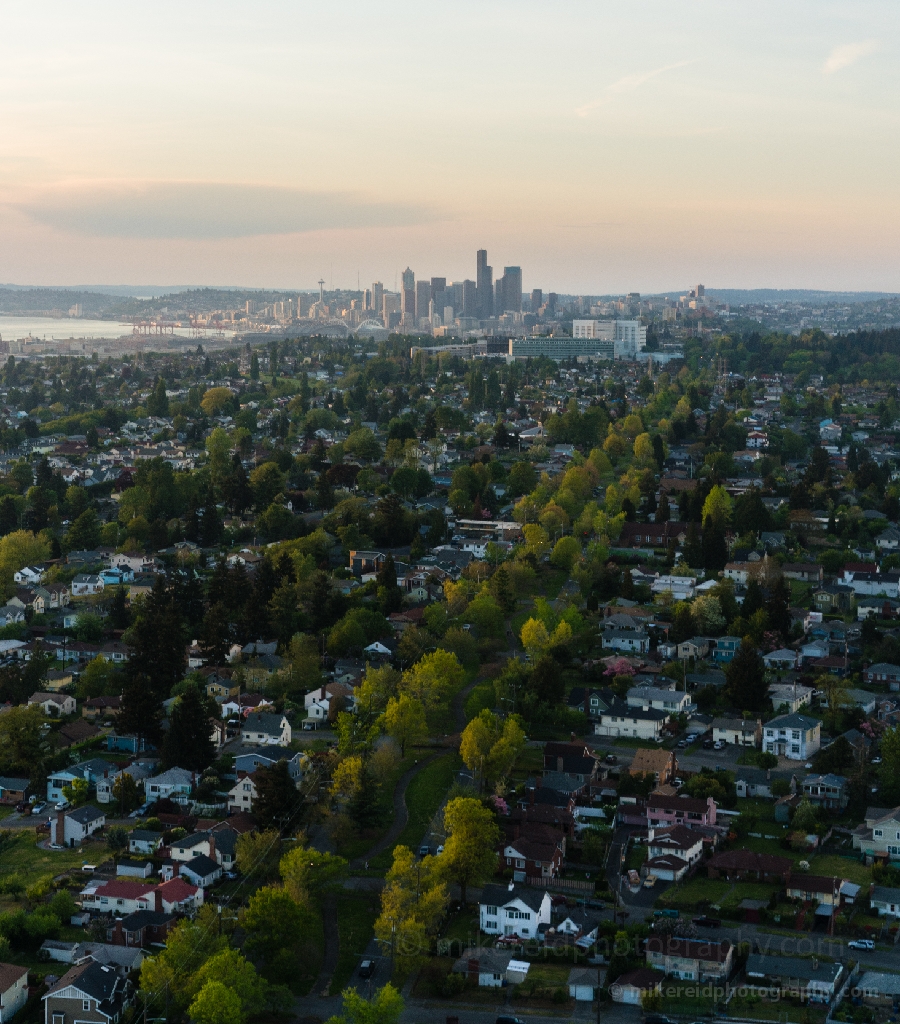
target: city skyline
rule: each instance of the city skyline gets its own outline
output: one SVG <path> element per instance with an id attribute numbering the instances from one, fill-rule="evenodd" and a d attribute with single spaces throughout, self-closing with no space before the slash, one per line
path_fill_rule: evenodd
<path id="1" fill-rule="evenodd" d="M 407 265 L 454 280 L 472 276 L 470 252 L 482 246 L 494 254 L 494 277 L 507 263 L 523 267 L 522 289 L 599 294 L 665 291 L 674 281 L 713 280 L 729 288 L 776 287 L 900 291 L 894 241 L 900 216 L 892 189 L 900 159 L 895 127 L 900 80 L 892 56 L 900 36 L 900 11 L 885 2 L 720 7 L 696 0 L 674 7 L 652 0 L 625 8 L 574 3 L 552 10 L 536 3 L 458 4 L 453 17 L 396 0 L 375 9 L 352 1 L 331 9 L 293 8 L 270 0 L 254 7 L 159 4 L 150 20 L 137 11 L 98 1 L 85 13 L 60 4 L 3 11 L 4 64 L 0 108 L 5 128 L 0 174 L 0 280 L 49 285 L 145 280 L 240 281 L 255 287 L 352 287 L 357 280 L 390 282 Z"/>

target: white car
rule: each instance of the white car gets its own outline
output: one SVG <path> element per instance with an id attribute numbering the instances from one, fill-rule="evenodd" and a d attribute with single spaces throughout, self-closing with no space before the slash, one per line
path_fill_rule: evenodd
<path id="1" fill-rule="evenodd" d="M 866 950 L 873 950 L 875 947 L 875 942 L 870 939 L 856 939 L 848 942 L 848 947 L 853 949 Z"/>
<path id="2" fill-rule="evenodd" d="M 724 749 L 726 745 L 723 740 L 716 740 L 713 745 L 713 749 L 717 751 Z"/>
<path id="3" fill-rule="evenodd" d="M 64 799 L 56 804 L 54 808 L 57 811 L 63 811 L 67 809 L 71 806 L 69 801 Z"/>

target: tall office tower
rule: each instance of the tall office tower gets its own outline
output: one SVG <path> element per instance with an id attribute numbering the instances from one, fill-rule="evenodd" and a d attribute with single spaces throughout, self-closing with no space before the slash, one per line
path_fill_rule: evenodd
<path id="1" fill-rule="evenodd" d="M 477 290 L 476 283 L 471 280 L 467 279 L 462 282 L 461 288 L 462 294 L 458 306 L 462 311 L 462 315 L 471 317 L 477 315 Z"/>
<path id="2" fill-rule="evenodd" d="M 501 277 L 494 282 L 494 293 L 492 305 L 492 314 L 499 316 L 504 312 L 504 304 L 505 296 L 504 292 L 505 284 L 504 279 Z"/>
<path id="3" fill-rule="evenodd" d="M 408 266 L 401 276 L 401 297 L 400 295 L 401 306 L 400 311 L 405 320 L 407 317 L 411 321 L 415 320 L 416 310 L 416 286 L 414 273 Z"/>
<path id="4" fill-rule="evenodd" d="M 388 328 L 395 326 L 399 315 L 399 301 L 398 296 L 394 293 L 383 293 L 382 298 L 382 306 L 381 313 L 384 326 Z"/>
<path id="5" fill-rule="evenodd" d="M 372 298 L 372 290 L 368 288 L 364 290 L 363 306 L 364 310 L 368 311 L 373 309 Z"/>
<path id="6" fill-rule="evenodd" d="M 531 312 L 537 314 L 543 303 L 543 296 L 542 289 L 538 288 L 532 290 L 531 297 Z"/>
<path id="7" fill-rule="evenodd" d="M 416 282 L 415 293 L 415 298 L 416 306 L 415 310 L 417 323 L 420 319 L 430 317 L 429 307 L 431 300 L 431 283 L 427 280 L 420 280 Z"/>
<path id="8" fill-rule="evenodd" d="M 442 311 L 448 299 L 446 292 L 447 286 L 446 278 L 442 277 L 431 277 L 431 297 L 438 312 Z"/>
<path id="9" fill-rule="evenodd" d="M 556 312 L 556 307 L 558 299 L 557 293 L 550 292 L 548 296 L 547 304 L 548 308 L 548 313 L 552 314 Z"/>
<path id="10" fill-rule="evenodd" d="M 487 263 L 487 250 L 478 250 L 476 255 L 477 263 L 476 282 L 477 304 L 477 315 L 483 318 L 490 317 L 493 313 L 493 292 L 492 269 Z"/>
<path id="11" fill-rule="evenodd" d="M 705 296 L 705 286 L 699 283 L 696 287 L 696 297 L 701 298 Z"/>
<path id="12" fill-rule="evenodd" d="M 372 303 L 371 307 L 377 314 L 381 312 L 384 289 L 383 283 L 379 281 L 372 284 Z"/>
<path id="13" fill-rule="evenodd" d="M 253 300 L 246 300 L 245 305 L 245 310 L 246 314 L 250 315 L 254 314 L 257 310 L 257 302 Z"/>
<path id="14" fill-rule="evenodd" d="M 505 308 L 501 311 L 522 312 L 522 275 L 521 268 L 517 266 L 504 267 L 504 302 Z"/>

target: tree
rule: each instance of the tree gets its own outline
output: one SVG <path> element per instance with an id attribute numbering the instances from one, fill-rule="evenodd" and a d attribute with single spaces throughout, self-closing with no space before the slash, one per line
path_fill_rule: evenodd
<path id="1" fill-rule="evenodd" d="M 7 598 L 13 595 L 15 588 L 13 574 L 26 565 L 45 561 L 50 555 L 50 545 L 43 535 L 36 535 L 28 530 L 16 530 L 0 538 L 0 587 Z"/>
<path id="2" fill-rule="evenodd" d="M 388 734 L 399 743 L 401 756 L 405 756 L 406 746 L 425 734 L 427 729 L 425 711 L 421 704 L 407 694 L 402 694 L 397 698 L 390 698 L 385 709 L 385 729 Z"/>
<path id="3" fill-rule="evenodd" d="M 127 813 L 139 806 L 142 800 L 135 781 L 131 774 L 125 771 L 117 776 L 113 783 L 112 791 L 120 813 Z"/>
<path id="4" fill-rule="evenodd" d="M 111 853 L 116 856 L 124 851 L 128 846 L 128 832 L 123 826 L 110 826 L 106 832 L 106 838 L 107 846 Z"/>
<path id="5" fill-rule="evenodd" d="M 465 679 L 465 672 L 456 655 L 445 650 L 437 650 L 424 655 L 411 669 L 403 673 L 399 687 L 400 692 L 407 694 L 422 705 L 427 716 L 447 697 L 462 686 Z"/>
<path id="6" fill-rule="evenodd" d="M 497 859 L 496 848 L 500 841 L 500 832 L 493 814 L 477 799 L 458 796 L 447 803 L 444 812 L 444 825 L 447 837 L 441 859 L 448 878 L 460 885 L 462 904 L 466 903 L 467 887 L 489 877 L 496 868 Z"/>
<path id="7" fill-rule="evenodd" d="M 172 708 L 170 715 L 170 726 L 165 738 L 162 751 L 165 764 L 170 767 L 180 767 L 192 771 L 201 772 L 210 765 L 215 758 L 215 748 L 210 724 L 211 710 L 206 698 L 197 686 L 191 685 L 184 692 Z"/>
<path id="8" fill-rule="evenodd" d="M 208 959 L 227 945 L 227 939 L 219 933 L 219 917 L 216 907 L 206 904 L 194 919 L 185 919 L 179 922 L 168 935 L 165 948 L 155 956 L 145 959 L 141 968 L 140 984 L 142 992 L 160 1006 L 170 1000 L 176 1009 L 186 1010 L 194 994 L 194 979 L 197 972 Z"/>
<path id="9" fill-rule="evenodd" d="M 89 795 L 89 785 L 86 779 L 78 777 L 73 779 L 71 783 L 62 787 L 62 791 L 64 798 L 76 807 L 82 805 L 87 799 Z"/>
<path id="10" fill-rule="evenodd" d="M 273 879 L 277 876 L 281 849 L 280 833 L 273 828 L 264 831 L 243 833 L 238 836 L 236 847 L 236 865 L 244 877 L 265 881 Z"/>
<path id="11" fill-rule="evenodd" d="M 568 535 L 558 540 L 550 557 L 551 564 L 556 567 L 571 571 L 581 556 L 581 545 L 575 537 Z"/>
<path id="12" fill-rule="evenodd" d="M 221 386 L 208 389 L 204 394 L 200 404 L 203 411 L 208 416 L 214 416 L 218 415 L 232 402 L 234 395 L 230 388 Z"/>
<path id="13" fill-rule="evenodd" d="M 878 799 L 886 806 L 894 806 L 900 803 L 900 727 L 895 726 L 882 733 L 880 750 L 883 763 L 879 766 L 878 773 L 881 791 Z M 0 722 L 4 721 L 0 716 Z"/>
<path id="14" fill-rule="evenodd" d="M 257 791 L 257 799 L 254 805 L 254 815 L 263 829 L 276 827 L 283 832 L 287 831 L 299 808 L 300 798 L 294 781 L 290 775 L 287 760 L 281 759 L 274 766 L 257 768 L 254 774 Z"/>
<path id="15" fill-rule="evenodd" d="M 697 633 L 717 635 L 721 633 L 726 623 L 718 596 L 708 595 L 701 595 L 695 599 L 691 607 L 691 612 Z"/>
<path id="16" fill-rule="evenodd" d="M 40 773 L 44 757 L 43 748 L 43 740 L 44 716 L 39 705 L 12 707 L 0 716 L 0 767 L 4 775 L 29 778 Z"/>
<path id="17" fill-rule="evenodd" d="M 768 702 L 768 685 L 765 678 L 765 666 L 755 647 L 744 638 L 734 657 L 727 667 L 726 672 L 731 699 L 735 707 L 750 711 L 764 711 Z"/>
<path id="18" fill-rule="evenodd" d="M 211 980 L 206 982 L 189 1007 L 188 1013 L 193 1024 L 243 1024 L 245 1017 L 241 1000 L 232 988 L 220 981 Z"/>
<path id="19" fill-rule="evenodd" d="M 506 777 L 524 746 L 525 736 L 517 716 L 513 715 L 504 720 L 485 708 L 466 727 L 461 735 L 460 754 L 468 769 L 479 772 L 480 789 Z"/>
<path id="20" fill-rule="evenodd" d="M 714 775 L 708 772 L 702 771 L 694 776 L 685 783 L 683 790 L 689 796 L 704 800 L 711 795 L 720 806 L 727 796 L 726 788 Z"/>
<path id="21" fill-rule="evenodd" d="M 837 731 L 844 708 L 852 705 L 847 696 L 847 680 L 830 673 L 817 677 L 816 686 L 824 695 L 827 708 L 825 719 L 831 733 Z"/>
<path id="22" fill-rule="evenodd" d="M 93 550 L 100 542 L 100 522 L 95 511 L 89 507 L 77 517 L 71 524 L 66 534 L 65 545 L 69 550 Z"/>
<path id="23" fill-rule="evenodd" d="M 119 732 L 133 734 L 138 737 L 140 750 L 145 740 L 155 744 L 160 741 L 162 734 L 161 722 L 163 715 L 162 700 L 155 694 L 147 675 L 137 674 L 124 682 L 120 710 L 116 718 L 116 727 Z"/>
<path id="24" fill-rule="evenodd" d="M 795 811 L 791 823 L 793 829 L 808 834 L 814 832 L 818 818 L 816 809 L 811 802 L 808 796 L 804 796 Z"/>
<path id="25" fill-rule="evenodd" d="M 401 994 L 389 983 L 377 991 L 372 1001 L 367 1000 L 354 989 L 348 988 L 342 993 L 343 1003 L 343 1011 L 341 1015 L 330 1018 L 325 1024 L 398 1024 L 404 1007 L 404 1003 Z"/>
<path id="26" fill-rule="evenodd" d="M 281 858 L 279 869 L 285 888 L 294 900 L 301 905 L 307 905 L 326 889 L 331 887 L 346 873 L 347 861 L 343 858 L 331 853 L 317 850 L 299 841 L 295 847 Z"/>
<path id="27" fill-rule="evenodd" d="M 411 850 L 401 845 L 393 850 L 393 862 L 381 894 L 381 913 L 374 925 L 375 936 L 403 970 L 412 969 L 426 953 L 449 903 L 449 897 L 440 862 L 441 857 L 431 857 L 418 861 Z"/>
<path id="28" fill-rule="evenodd" d="M 732 504 L 731 497 L 723 486 L 717 485 L 712 487 L 707 495 L 703 505 L 701 520 L 705 529 L 709 520 L 711 520 L 724 528 L 731 519 Z"/>
<path id="29" fill-rule="evenodd" d="M 275 961 L 280 953 L 294 948 L 301 930 L 310 924 L 310 911 L 298 904 L 285 889 L 268 886 L 260 889 L 251 896 L 247 907 L 241 917 L 242 926 L 247 934 L 246 947 L 248 953 L 267 962 Z"/>
<path id="30" fill-rule="evenodd" d="M 765 606 L 768 618 L 769 627 L 778 632 L 785 641 L 789 638 L 791 630 L 791 616 L 790 612 L 791 598 L 791 591 L 789 583 L 783 576 L 779 576 L 771 590 L 769 598 Z"/>
<path id="31" fill-rule="evenodd" d="M 402 592 L 397 582 L 397 576 L 395 564 L 392 554 L 388 553 L 387 557 L 376 575 L 376 584 L 379 606 L 384 615 L 399 611 L 402 606 Z"/>
<path id="32" fill-rule="evenodd" d="M 541 620 L 531 617 L 523 624 L 520 634 L 520 638 L 524 648 L 534 662 L 549 647 L 550 638 L 546 627 Z"/>

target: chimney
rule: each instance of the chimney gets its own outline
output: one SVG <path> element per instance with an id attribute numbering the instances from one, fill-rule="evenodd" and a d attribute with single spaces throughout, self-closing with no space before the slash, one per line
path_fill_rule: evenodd
<path id="1" fill-rule="evenodd" d="M 562 756 L 558 756 L 556 760 L 557 762 L 557 772 L 563 772 L 564 760 Z"/>
<path id="2" fill-rule="evenodd" d="M 576 735 L 574 731 L 570 733 L 570 742 L 575 744 L 576 740 Z"/>
<path id="3" fill-rule="evenodd" d="M 126 942 L 122 926 L 122 919 L 118 917 L 116 918 L 111 940 L 112 944 L 124 946 Z"/>
<path id="4" fill-rule="evenodd" d="M 216 850 L 215 835 L 211 832 L 209 835 L 209 856 L 211 860 L 216 861 Z"/>
<path id="5" fill-rule="evenodd" d="M 517 840 L 520 836 L 520 826 L 517 822 L 513 828 L 513 841 Z"/>
<path id="6" fill-rule="evenodd" d="M 163 913 L 163 908 L 162 897 L 158 886 L 154 891 L 154 905 L 156 913 Z"/>
<path id="7" fill-rule="evenodd" d="M 467 976 L 470 981 L 478 982 L 480 962 L 478 958 L 470 958 L 467 963 Z"/>
<path id="8" fill-rule="evenodd" d="M 59 811 L 57 817 L 55 842 L 59 845 L 65 845 L 65 811 Z"/>

